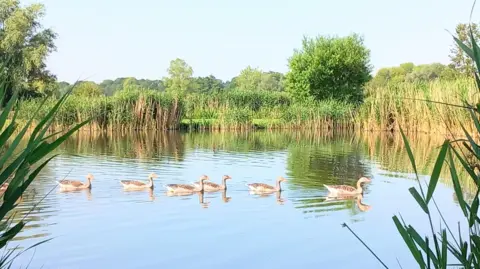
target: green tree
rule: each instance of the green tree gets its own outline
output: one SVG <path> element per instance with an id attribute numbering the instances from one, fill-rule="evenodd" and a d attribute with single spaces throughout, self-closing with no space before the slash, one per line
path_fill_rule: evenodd
<path id="1" fill-rule="evenodd" d="M 270 71 L 268 72 L 263 72 L 259 86 L 260 90 L 273 91 L 283 91 L 284 89 L 284 76 L 282 73 Z"/>
<path id="2" fill-rule="evenodd" d="M 40 20 L 44 15 L 44 6 L 41 4 L 34 4 L 24 7 L 20 7 L 20 1 L 16 0 L 0 0 L 0 62 L 6 66 L 7 80 L 10 82 L 4 103 L 8 101 L 12 94 L 12 89 L 19 89 L 23 95 L 48 94 L 47 88 L 55 83 L 56 77 L 49 72 L 46 68 L 45 62 L 46 58 L 51 52 L 56 50 L 54 43 L 57 34 L 50 29 L 43 29 Z"/>
<path id="3" fill-rule="evenodd" d="M 286 75 L 285 82 L 286 90 L 297 100 L 304 100 L 309 99 L 320 100 L 329 98 L 356 102 L 363 100 L 363 88 L 365 84 L 370 78 L 371 67 L 369 63 L 370 59 L 370 51 L 363 45 L 363 38 L 355 34 L 344 37 L 328 37 L 304 38 L 302 44 L 302 50 L 295 50 L 294 55 L 288 60 L 289 71 Z"/>
<path id="4" fill-rule="evenodd" d="M 199 77 L 192 79 L 194 80 L 193 84 L 196 92 L 205 93 L 214 92 L 218 92 L 224 89 L 224 84 L 222 80 L 218 79 L 215 76 L 211 75 L 210 76 L 204 77 Z"/>
<path id="5" fill-rule="evenodd" d="M 89 81 L 82 81 L 84 82 L 79 82 L 73 90 L 71 94 L 77 96 L 90 97 L 97 97 L 103 95 L 103 92 L 100 86 L 93 82 Z"/>
<path id="6" fill-rule="evenodd" d="M 251 91 L 258 90 L 260 84 L 262 80 L 262 72 L 260 69 L 256 68 L 252 68 L 251 66 L 247 66 L 245 69 L 241 70 L 240 74 L 236 77 L 235 82 L 238 89 Z"/>
<path id="7" fill-rule="evenodd" d="M 450 58 L 452 66 L 457 72 L 469 76 L 471 76 L 476 69 L 474 64 L 472 60 L 460 47 L 455 41 L 450 51 Z M 480 32 L 478 24 L 472 22 L 469 28 L 469 24 L 459 23 L 456 27 L 455 31 L 458 39 L 467 46 L 471 48 L 472 46 L 469 36 L 470 27 L 475 40 L 479 40 L 480 36 Z"/>
<path id="8" fill-rule="evenodd" d="M 193 69 L 183 60 L 178 58 L 171 61 L 168 70 L 169 77 L 164 78 L 164 83 L 166 87 L 166 91 L 171 92 L 178 94 L 183 94 L 191 90 L 193 85 L 192 81 Z"/>

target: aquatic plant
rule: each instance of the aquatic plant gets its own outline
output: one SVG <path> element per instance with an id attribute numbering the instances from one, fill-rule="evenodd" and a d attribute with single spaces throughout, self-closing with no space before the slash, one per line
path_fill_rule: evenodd
<path id="1" fill-rule="evenodd" d="M 4 107 L 0 110 L 0 178 L 1 192 L 0 197 L 3 201 L 0 207 L 0 249 L 4 250 L 0 260 L 0 268 L 10 268 L 15 258 L 26 251 L 47 241 L 42 241 L 24 250 L 17 252 L 15 248 L 7 250 L 7 244 L 18 234 L 22 231 L 26 224 L 25 218 L 17 222 L 12 215 L 20 198 L 42 170 L 56 155 L 50 155 L 54 150 L 76 131 L 89 122 L 89 118 L 71 128 L 63 131 L 56 139 L 51 139 L 51 135 L 46 135 L 53 122 L 54 118 L 65 103 L 73 87 L 62 96 L 47 112 L 44 116 L 38 118 L 38 112 L 45 108 L 45 102 L 40 102 L 31 116 L 20 130 L 17 120 L 19 112 L 18 107 L 19 90 L 12 90 L 13 94 Z M 0 80 L 0 105 L 7 95 L 6 85 L 10 85 L 3 76 Z M 6 61 L 0 67 L 0 74 L 5 76 L 5 68 L 10 62 Z M 27 143 L 20 147 L 20 140 L 27 139 Z M 32 126 L 35 118 L 38 122 L 36 126 Z M 26 132 L 32 127 L 31 134 Z M 10 114 L 10 120 L 6 120 Z M 31 212 L 36 206 L 32 206 Z"/>
<path id="2" fill-rule="evenodd" d="M 464 133 L 464 137 L 458 138 L 451 132 L 452 139 L 446 139 L 441 147 L 428 183 L 421 181 L 413 153 L 402 126 L 400 130 L 419 188 L 411 187 L 409 191 L 419 206 L 426 215 L 431 234 L 423 236 L 411 225 L 407 224 L 402 218 L 395 215 L 392 219 L 400 235 L 404 241 L 414 259 L 420 268 L 446 268 L 450 266 L 460 266 L 464 268 L 480 268 L 480 219 L 478 213 L 479 208 L 480 176 L 478 172 L 480 168 L 480 144 L 478 140 L 480 133 L 480 102 L 469 102 L 463 97 L 463 104 L 451 104 L 445 103 L 441 106 L 449 106 L 467 113 L 470 123 L 473 127 L 473 131 L 468 131 L 460 119 L 455 120 Z M 458 230 L 450 227 L 443 217 L 441 210 L 437 205 L 434 198 L 434 193 L 442 170 L 445 165 L 449 172 L 457 200 L 464 217 L 464 223 L 458 223 Z M 474 61 L 477 70 L 474 74 L 477 90 L 480 91 L 480 78 L 478 72 L 480 68 L 480 49 L 470 28 L 470 47 L 461 42 L 458 38 L 454 37 L 460 48 Z M 464 171 L 476 187 L 476 192 L 472 199 L 467 199 L 464 195 L 463 187 L 460 183 L 459 176 L 459 171 Z M 433 204 L 440 217 L 442 224 L 439 231 L 433 226 L 433 211 L 429 205 Z M 358 238 L 381 263 L 384 267 L 389 268 L 347 225 L 343 224 Z M 466 228 L 467 232 L 462 231 L 462 226 Z M 461 164 L 458 168 L 456 161 Z M 454 263 L 450 260 L 454 258 Z"/>

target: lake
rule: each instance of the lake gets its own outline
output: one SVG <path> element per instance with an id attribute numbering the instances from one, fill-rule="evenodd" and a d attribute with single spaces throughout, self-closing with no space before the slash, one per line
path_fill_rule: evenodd
<path id="1" fill-rule="evenodd" d="M 50 162 L 30 188 L 16 210 L 16 219 L 23 218 L 33 204 L 40 203 L 27 217 L 28 225 L 10 245 L 25 248 L 46 239 L 52 240 L 22 254 L 14 265 L 36 268 L 223 268 L 384 268 L 342 223 L 346 223 L 352 229 L 392 268 L 398 268 L 397 257 L 403 268 L 416 268 L 415 263 L 392 222 L 393 214 L 401 214 L 406 221 L 425 232 L 429 231 L 426 217 L 408 192 L 408 188 L 418 185 L 411 172 L 411 167 L 399 135 L 351 134 L 332 134 L 290 131 L 286 132 L 256 131 L 258 132 L 132 133 L 99 134 L 79 133 L 65 142 L 58 151 L 61 155 Z M 226 192 L 195 194 L 188 196 L 167 196 L 163 185 L 171 183 L 190 183 L 197 180 L 203 174 L 207 174 L 212 182 L 220 183 L 222 175 L 231 175 Z M 430 173 L 442 139 L 416 136 L 411 142 L 420 170 L 425 174 Z M 345 184 L 354 186 L 360 176 L 368 176 L 373 181 L 365 185 L 363 200 L 327 200 L 327 191 L 322 184 Z M 462 216 L 449 180 L 445 179 L 438 186 L 434 196 L 448 222 L 454 225 Z M 274 184 L 278 175 L 288 179 L 279 195 L 261 196 L 250 193 L 244 184 L 252 182 Z M 64 178 L 84 181 L 88 172 L 94 175 L 91 191 L 59 192 L 55 182 Z M 153 191 L 124 191 L 119 181 L 123 179 L 146 180 L 150 172 L 158 174 Z"/>

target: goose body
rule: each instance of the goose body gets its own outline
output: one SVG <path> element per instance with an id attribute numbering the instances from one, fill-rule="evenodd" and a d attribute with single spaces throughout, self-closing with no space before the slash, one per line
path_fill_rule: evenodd
<path id="1" fill-rule="evenodd" d="M 204 182 L 204 191 L 209 192 L 219 191 L 222 190 L 226 190 L 226 180 L 231 179 L 231 177 L 227 175 L 224 175 L 222 179 L 222 184 L 218 184 L 211 182 Z M 201 188 L 200 183 L 200 181 L 196 181 L 198 182 L 194 182 L 193 184 L 195 188 L 199 189 Z"/>
<path id="2" fill-rule="evenodd" d="M 191 193 L 200 191 L 204 191 L 204 182 L 205 180 L 209 180 L 208 176 L 204 175 L 200 178 L 199 188 L 193 185 L 185 184 L 170 184 L 164 185 L 168 192 L 175 193 Z"/>
<path id="3" fill-rule="evenodd" d="M 274 186 L 263 183 L 252 183 L 246 184 L 250 191 L 257 192 L 262 192 L 260 193 L 267 192 L 271 192 L 282 191 L 281 186 L 281 182 L 287 182 L 287 180 L 281 176 L 277 178 L 276 185 Z"/>
<path id="4" fill-rule="evenodd" d="M 153 189 L 154 185 L 153 182 L 153 178 L 157 178 L 157 176 L 155 173 L 151 173 L 148 178 L 148 182 L 144 182 L 135 180 L 121 180 L 120 182 L 125 190 L 138 190 L 149 189 Z"/>
<path id="5" fill-rule="evenodd" d="M 327 189 L 329 191 L 329 195 L 333 196 L 346 195 L 352 195 L 361 194 L 363 193 L 363 189 L 361 185 L 363 183 L 367 183 L 372 181 L 370 179 L 365 177 L 361 177 L 357 182 L 357 186 L 356 188 L 351 186 L 345 185 L 324 185 Z"/>
<path id="6" fill-rule="evenodd" d="M 74 190 L 87 189 L 91 189 L 92 187 L 91 181 L 94 179 L 93 175 L 89 174 L 86 176 L 87 180 L 86 182 L 83 182 L 75 180 L 63 180 L 57 181 L 57 182 L 62 190 Z"/>

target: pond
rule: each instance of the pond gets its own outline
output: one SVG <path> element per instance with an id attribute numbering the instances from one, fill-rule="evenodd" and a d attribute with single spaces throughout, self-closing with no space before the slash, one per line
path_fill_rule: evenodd
<path id="1" fill-rule="evenodd" d="M 59 155 L 45 168 L 20 202 L 15 217 L 22 219 L 34 204 L 39 204 L 27 217 L 28 225 L 9 247 L 26 248 L 47 238 L 52 240 L 22 254 L 14 265 L 36 268 L 232 268 L 383 268 L 380 264 L 342 223 L 346 223 L 354 231 L 390 266 L 398 269 L 397 258 L 404 268 L 414 268 L 415 264 L 393 223 L 392 216 L 399 213 L 409 223 L 427 232 L 427 219 L 408 192 L 408 187 L 417 186 L 402 141 L 398 135 L 350 134 L 332 134 L 290 131 L 286 132 L 259 131 L 255 132 L 129 133 L 79 133 L 65 142 L 58 151 Z M 209 175 L 210 181 L 219 183 L 224 174 L 233 178 L 227 182 L 227 191 L 186 196 L 167 196 L 163 185 L 171 183 L 190 183 L 198 180 L 202 174 Z M 441 139 L 417 136 L 410 141 L 423 174 L 431 172 Z M 454 225 L 462 216 L 448 180 L 442 179 L 434 196 L 448 222 Z M 353 186 L 362 175 L 373 179 L 365 187 L 363 199 L 331 200 L 323 184 L 345 184 Z M 62 192 L 56 187 L 56 181 L 66 178 L 84 181 L 88 172 L 94 176 L 91 191 Z M 264 196 L 249 193 L 246 183 L 257 182 L 273 184 L 278 176 L 286 177 L 282 192 Z M 123 179 L 147 180 L 148 174 L 153 172 L 157 174 L 153 191 L 124 191 L 120 183 Z"/>

